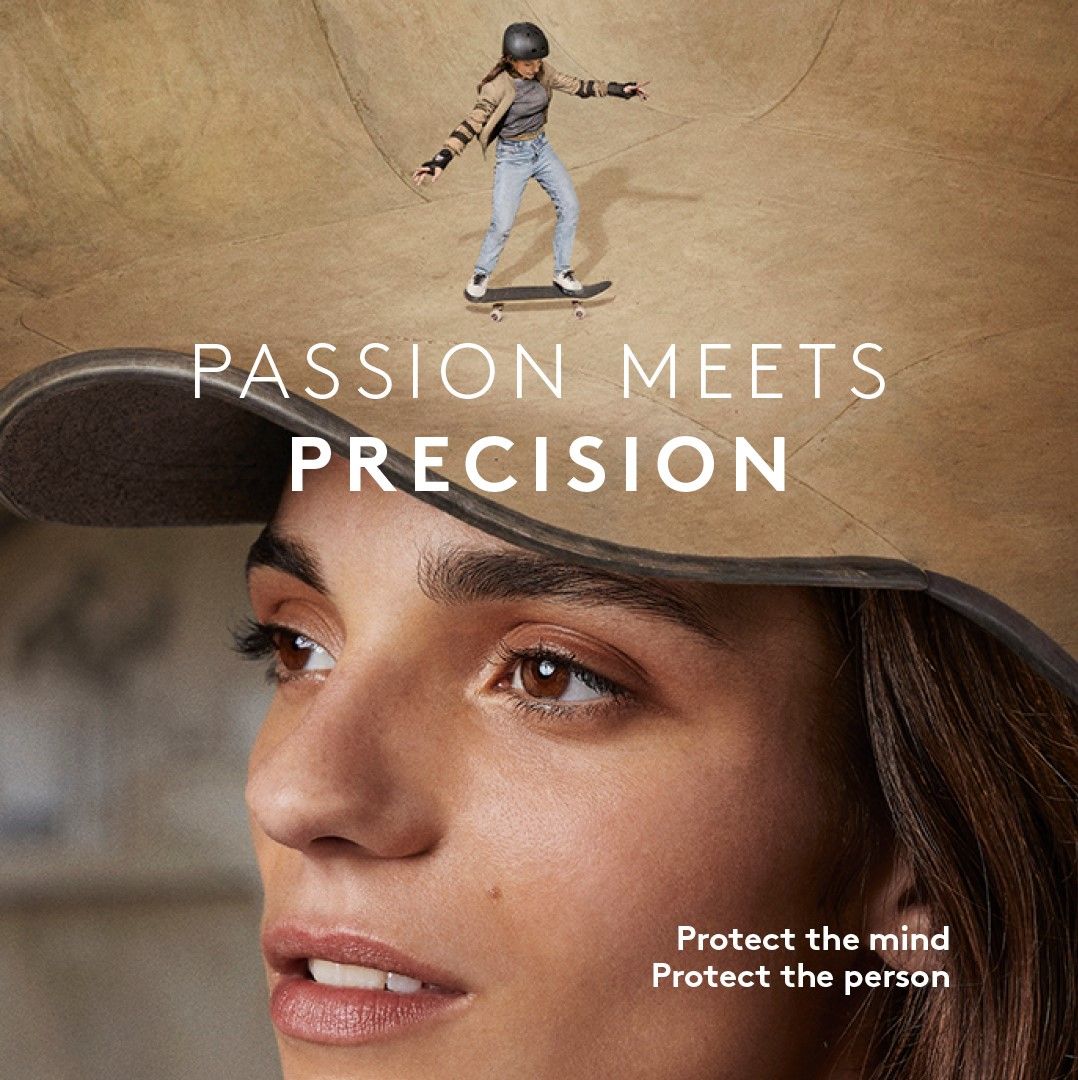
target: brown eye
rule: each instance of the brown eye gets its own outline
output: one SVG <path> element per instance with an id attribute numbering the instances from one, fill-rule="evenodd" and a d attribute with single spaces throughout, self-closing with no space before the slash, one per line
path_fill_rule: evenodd
<path id="1" fill-rule="evenodd" d="M 564 695 L 570 684 L 571 672 L 568 664 L 548 657 L 522 659 L 520 669 L 520 678 L 522 689 L 532 697 L 558 699 Z"/>
<path id="2" fill-rule="evenodd" d="M 334 666 L 333 658 L 324 647 L 304 635 L 283 629 L 276 629 L 272 634 L 273 645 L 280 663 L 286 671 L 295 673 L 314 669 L 327 670 Z"/>
<path id="3" fill-rule="evenodd" d="M 617 684 L 567 658 L 541 653 L 534 655 L 523 655 L 518 657 L 512 672 L 511 688 L 523 698 L 536 702 L 566 704 L 577 704 L 620 695 L 624 692 Z"/>

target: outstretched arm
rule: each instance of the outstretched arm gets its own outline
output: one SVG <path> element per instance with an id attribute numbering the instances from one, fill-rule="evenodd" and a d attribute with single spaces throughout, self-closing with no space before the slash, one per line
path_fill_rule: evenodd
<path id="1" fill-rule="evenodd" d="M 441 149 L 429 160 L 418 167 L 412 174 L 412 181 L 421 185 L 427 177 L 435 182 L 453 158 L 460 155 L 466 147 L 480 132 L 496 108 L 496 100 L 484 92 L 479 98 L 469 113 L 457 126 L 446 140 Z"/>
<path id="2" fill-rule="evenodd" d="M 597 79 L 583 79 L 554 70 L 548 65 L 547 70 L 550 89 L 584 98 L 613 96 L 627 99 L 637 97 L 646 100 L 648 95 L 645 89 L 647 82 L 629 82 L 625 83 L 609 82 Z"/>

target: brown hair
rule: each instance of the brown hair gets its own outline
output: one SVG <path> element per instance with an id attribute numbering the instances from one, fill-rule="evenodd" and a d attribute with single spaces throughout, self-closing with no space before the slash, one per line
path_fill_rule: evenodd
<path id="1" fill-rule="evenodd" d="M 867 793 L 871 816 L 880 797 L 896 847 L 912 869 L 917 897 L 951 933 L 947 989 L 874 990 L 863 1014 L 875 1021 L 868 1074 L 875 1080 L 1057 1080 L 1075 1076 L 1078 1003 L 1078 707 L 987 633 L 923 594 L 871 590 L 845 592 L 840 600 L 861 716 L 876 774 Z"/>
<path id="2" fill-rule="evenodd" d="M 481 93 L 484 86 L 504 72 L 508 72 L 512 70 L 512 58 L 507 56 L 503 56 L 482 79 L 477 87 L 477 93 Z"/>

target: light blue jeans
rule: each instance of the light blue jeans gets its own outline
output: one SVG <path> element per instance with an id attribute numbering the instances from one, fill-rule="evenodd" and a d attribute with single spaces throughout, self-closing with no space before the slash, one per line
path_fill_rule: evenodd
<path id="1" fill-rule="evenodd" d="M 533 139 L 523 141 L 497 140 L 493 184 L 493 207 L 491 223 L 483 242 L 475 268 L 476 273 L 489 275 L 493 272 L 510 233 L 527 183 L 535 178 L 553 202 L 557 217 L 553 242 L 555 275 L 572 267 L 572 252 L 579 216 L 579 204 L 570 175 L 551 147 L 545 133 Z"/>

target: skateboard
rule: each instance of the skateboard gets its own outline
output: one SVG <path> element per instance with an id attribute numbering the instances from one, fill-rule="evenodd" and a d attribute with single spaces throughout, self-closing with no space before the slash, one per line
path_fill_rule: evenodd
<path id="1" fill-rule="evenodd" d="M 504 305 L 508 303 L 532 301 L 566 300 L 571 302 L 574 316 L 581 320 L 586 314 L 582 301 L 593 297 L 607 290 L 612 284 L 611 280 L 585 285 L 580 293 L 574 294 L 565 293 L 555 286 L 527 286 L 496 288 L 489 288 L 482 298 L 476 299 L 464 293 L 466 299 L 471 305 L 491 305 L 490 318 L 496 322 L 500 322 L 504 316 Z"/>

